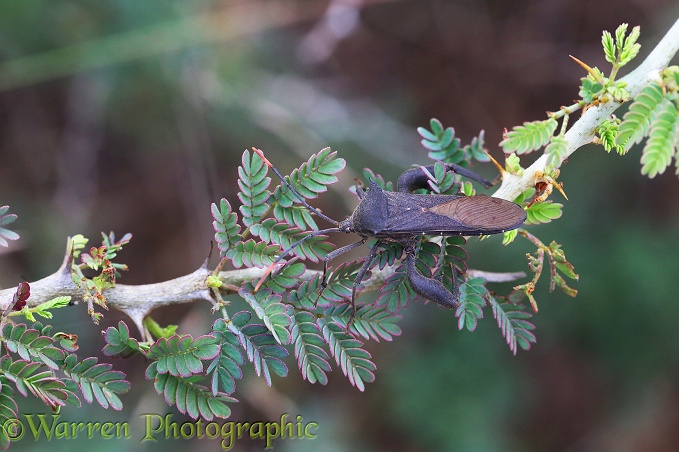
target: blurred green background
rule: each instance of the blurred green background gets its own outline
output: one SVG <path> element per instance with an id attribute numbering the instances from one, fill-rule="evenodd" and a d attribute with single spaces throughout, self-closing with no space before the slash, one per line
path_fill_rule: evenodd
<path id="1" fill-rule="evenodd" d="M 130 284 L 157 282 L 191 272 L 205 260 L 213 233 L 209 205 L 223 196 L 235 203 L 237 170 L 243 149 L 260 147 L 286 173 L 328 145 L 349 162 L 338 183 L 315 203 L 337 219 L 349 214 L 356 203 L 346 189 L 365 166 L 394 180 L 406 166 L 427 161 L 415 129 L 436 116 L 466 143 L 484 128 L 488 150 L 498 158 L 503 128 L 544 117 L 544 112 L 573 102 L 583 73 L 568 54 L 607 71 L 600 44 L 601 32 L 625 23 L 641 26 L 641 61 L 679 15 L 679 5 L 673 0 L 571 1 L 391 1 L 387 0 L 138 2 L 129 0 L 67 1 L 4 0 L 0 6 L 0 201 L 20 216 L 15 228 L 23 237 L 0 255 L 0 286 L 46 277 L 60 265 L 67 237 L 80 232 L 96 241 L 100 231 L 131 232 L 135 237 L 120 257 L 130 268 L 121 281 Z M 580 276 L 577 299 L 538 286 L 537 345 L 512 357 L 489 311 L 475 333 L 457 331 L 455 317 L 431 304 L 411 303 L 403 313 L 403 335 L 392 343 L 368 344 L 378 366 L 377 381 L 360 394 L 335 368 L 325 388 L 302 381 L 291 358 L 289 378 L 275 379 L 273 389 L 251 375 L 239 383 L 232 421 L 276 420 L 283 412 L 319 423 L 316 439 L 276 442 L 277 450 L 443 450 L 461 451 L 628 450 L 662 451 L 679 449 L 679 286 L 677 256 L 679 181 L 673 173 L 649 180 L 639 175 L 639 148 L 622 158 L 589 146 L 575 153 L 561 171 L 567 196 L 563 219 L 533 230 L 542 240 L 560 242 Z M 129 421 L 133 431 L 130 440 L 36 441 L 26 437 L 12 446 L 14 450 L 45 448 L 60 450 L 91 446 L 104 450 L 219 450 L 214 439 L 141 442 L 144 412 L 164 414 L 169 410 L 142 375 L 146 364 L 140 358 L 114 363 L 134 382 L 121 414 L 91 406 L 64 409 L 61 420 Z M 495 237 L 487 242 L 469 241 L 470 265 L 496 271 L 526 270 L 524 254 L 532 249 L 524 240 L 503 249 Z M 108 311 L 100 326 L 93 326 L 81 305 L 58 314 L 53 323 L 59 329 L 80 334 L 80 357 L 100 354 L 101 330 L 124 317 Z M 181 333 L 202 334 L 209 329 L 208 306 L 178 306 L 155 313 L 160 323 L 179 323 Z M 19 396 L 24 413 L 46 413 L 48 409 Z M 241 440 L 232 450 L 260 450 L 264 442 Z M 491 166 L 478 169 L 493 178 Z"/>

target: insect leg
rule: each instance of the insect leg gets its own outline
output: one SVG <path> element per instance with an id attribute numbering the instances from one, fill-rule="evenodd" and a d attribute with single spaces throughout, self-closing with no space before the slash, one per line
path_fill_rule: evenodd
<path id="1" fill-rule="evenodd" d="M 434 172 L 434 165 L 423 167 L 410 169 L 401 174 L 397 182 L 397 188 L 399 192 L 411 192 L 420 188 L 428 188 L 428 178 L 423 168 L 432 173 Z M 482 177 L 474 172 L 468 169 L 453 163 L 446 163 L 445 166 L 448 171 L 451 171 L 480 183 L 487 188 L 493 184 Z"/>
<path id="2" fill-rule="evenodd" d="M 353 284 L 352 291 L 351 305 L 353 311 L 351 315 L 350 319 L 347 325 L 347 330 L 353 322 L 356 312 L 355 298 L 357 289 L 366 273 L 370 267 L 372 261 L 376 255 L 378 249 L 381 244 L 381 241 L 377 241 L 371 249 L 362 266 L 359 270 Z"/>
<path id="3" fill-rule="evenodd" d="M 324 219 L 332 224 L 338 225 L 338 221 L 332 219 L 322 213 L 313 207 L 308 204 L 305 200 L 290 184 L 264 155 L 262 151 L 258 149 L 253 147 L 253 151 L 257 154 L 268 167 L 272 169 L 275 174 L 297 199 L 309 210 L 313 213 Z"/>
<path id="4" fill-rule="evenodd" d="M 340 232 L 339 228 L 330 228 L 328 229 L 315 231 L 309 234 L 296 242 L 282 252 L 265 271 L 258 282 L 254 289 L 254 293 L 260 288 L 266 278 L 280 261 L 286 256 L 295 248 L 307 240 L 311 238 L 325 233 L 332 232 Z"/>
<path id="5" fill-rule="evenodd" d="M 358 247 L 363 245 L 366 242 L 367 238 L 363 238 L 363 239 L 359 241 L 349 245 L 334 250 L 326 255 L 323 260 L 323 274 L 321 282 L 321 288 L 315 301 L 313 305 L 317 305 L 318 301 L 322 295 L 323 292 L 327 286 L 327 276 L 328 262 L 338 256 Z"/>
<path id="6" fill-rule="evenodd" d="M 409 283 L 415 292 L 422 297 L 435 302 L 447 308 L 455 308 L 459 303 L 459 297 L 455 275 L 453 276 L 454 280 L 454 293 L 448 290 L 439 279 L 424 277 L 416 267 L 415 247 L 411 244 L 406 247 L 406 272 Z M 452 272 L 455 273 L 455 268 Z"/>
<path id="7" fill-rule="evenodd" d="M 486 188 L 490 188 L 493 184 L 478 174 L 473 171 L 469 169 L 453 163 L 446 164 L 447 170 L 452 171 L 462 176 L 467 178 L 478 182 Z M 433 172 L 433 165 L 431 169 Z"/>

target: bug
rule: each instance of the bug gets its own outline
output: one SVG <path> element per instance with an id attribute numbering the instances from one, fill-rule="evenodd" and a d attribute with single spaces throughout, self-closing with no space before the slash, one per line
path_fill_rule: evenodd
<path id="1" fill-rule="evenodd" d="M 520 227 L 526 219 L 526 213 L 521 206 L 513 202 L 484 195 L 467 196 L 463 195 L 415 194 L 414 190 L 427 187 L 428 176 L 424 170 L 433 171 L 434 165 L 406 170 L 398 179 L 396 192 L 385 191 L 372 179 L 366 192 L 358 188 L 360 202 L 351 215 L 339 222 L 330 218 L 309 205 L 305 201 L 266 158 L 261 150 L 253 148 L 267 166 L 271 168 L 292 193 L 310 211 L 334 225 L 335 227 L 312 232 L 289 247 L 268 267 L 255 288 L 259 288 L 268 275 L 283 258 L 304 241 L 318 235 L 333 232 L 356 233 L 362 238 L 358 241 L 332 251 L 323 258 L 322 291 L 325 286 L 328 262 L 336 257 L 364 244 L 372 237 L 378 240 L 371 248 L 353 283 L 351 305 L 355 314 L 356 310 L 355 301 L 356 291 L 383 242 L 397 242 L 403 246 L 406 254 L 406 275 L 411 287 L 420 296 L 448 308 L 454 308 L 460 303 L 455 271 L 452 292 L 438 278 L 424 276 L 416 267 L 416 244 L 421 235 L 459 236 L 474 236 L 496 234 Z M 454 164 L 445 164 L 447 170 L 477 181 L 488 188 L 491 184 L 476 173 Z"/>

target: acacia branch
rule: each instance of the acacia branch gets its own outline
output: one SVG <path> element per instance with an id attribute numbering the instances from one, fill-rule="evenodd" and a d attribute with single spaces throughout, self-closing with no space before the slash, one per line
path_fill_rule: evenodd
<path id="1" fill-rule="evenodd" d="M 627 89 L 633 99 L 649 83 L 653 81 L 660 81 L 660 72 L 669 66 L 671 60 L 679 50 L 679 20 L 677 20 L 671 28 L 643 62 L 633 71 L 619 80 L 627 83 Z M 566 158 L 586 144 L 591 143 L 595 135 L 596 128 L 616 110 L 623 104 L 610 99 L 610 101 L 587 108 L 566 133 L 564 137 L 568 144 Z M 509 200 L 513 200 L 526 190 L 534 186 L 538 181 L 542 181 L 542 176 L 547 166 L 548 156 L 543 154 L 519 176 L 505 173 L 501 186 L 493 196 Z"/>
<path id="2" fill-rule="evenodd" d="M 171 305 L 202 302 L 216 303 L 205 281 L 213 272 L 207 268 L 207 261 L 192 273 L 169 280 L 157 283 L 138 285 L 118 284 L 104 291 L 107 307 L 123 312 L 131 318 L 141 333 L 145 335 L 143 321 L 154 309 Z M 31 287 L 31 295 L 27 302 L 27 308 L 35 307 L 56 297 L 69 296 L 75 304 L 82 302 L 82 291 L 73 281 L 71 275 L 72 256 L 68 250 L 59 269 L 54 273 L 40 280 L 29 283 Z M 227 296 L 235 293 L 243 283 L 259 279 L 266 273 L 264 268 L 246 268 L 218 272 L 223 285 L 220 289 L 221 294 Z M 362 285 L 362 291 L 370 291 L 379 289 L 393 272 L 393 268 L 372 269 L 372 276 Z M 526 273 L 498 273 L 469 270 L 470 275 L 483 277 L 490 282 L 504 282 L 524 277 Z M 0 290 L 0 310 L 4 310 L 12 299 L 15 288 Z M 315 270 L 306 270 L 299 278 L 300 282 L 309 280 L 322 272 Z"/>
<path id="3" fill-rule="evenodd" d="M 214 303 L 210 290 L 207 286 L 206 279 L 212 272 L 207 269 L 207 260 L 200 268 L 189 274 L 163 282 L 143 285 L 131 285 L 119 284 L 104 291 L 107 306 L 125 313 L 132 319 L 139 329 L 143 333 L 143 319 L 154 309 L 168 305 L 208 301 Z M 644 61 L 633 72 L 622 78 L 633 98 L 645 85 L 660 78 L 659 73 L 666 68 L 679 49 L 679 19 Z M 68 251 L 58 271 L 42 279 L 31 283 L 31 296 L 27 302 L 28 308 L 33 307 L 59 296 L 70 296 L 75 303 L 82 301 L 82 292 L 73 281 L 71 275 L 72 254 Z M 588 108 L 564 135 L 568 145 L 568 156 L 584 145 L 592 141 L 597 126 L 622 104 L 612 101 Z M 533 187 L 547 165 L 547 155 L 542 154 L 521 176 L 506 174 L 500 187 L 494 195 L 511 201 L 528 188 Z M 266 270 L 257 268 L 220 271 L 219 276 L 224 283 L 222 294 L 227 295 L 235 293 L 234 288 L 239 287 L 245 282 L 260 278 Z M 385 280 L 393 273 L 393 269 L 372 270 L 372 277 L 363 284 L 363 291 L 375 290 L 383 285 Z M 508 274 L 469 270 L 470 274 L 483 277 L 490 282 L 511 281 L 526 275 L 522 273 Z M 15 288 L 0 290 L 0 310 L 4 310 L 12 299 Z M 303 281 L 309 280 L 320 273 L 315 270 L 307 270 L 299 279 Z"/>

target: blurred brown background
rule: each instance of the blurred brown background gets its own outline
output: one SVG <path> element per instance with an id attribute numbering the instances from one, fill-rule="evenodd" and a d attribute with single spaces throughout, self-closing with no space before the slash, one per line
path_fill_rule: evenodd
<path id="1" fill-rule="evenodd" d="M 243 149 L 260 146 L 284 173 L 328 145 L 349 162 L 338 183 L 315 203 L 337 219 L 349 214 L 355 203 L 346 189 L 365 166 L 393 180 L 408 165 L 427 161 L 415 130 L 436 116 L 466 143 L 484 128 L 488 148 L 497 158 L 503 129 L 539 118 L 576 98 L 582 70 L 568 58 L 569 54 L 608 72 L 600 44 L 601 30 L 613 31 L 622 22 L 641 26 L 641 61 L 679 15 L 679 5 L 671 0 L 587 1 L 391 1 L 385 0 L 136 2 L 11 0 L 0 5 L 0 205 L 8 204 L 20 216 L 15 228 L 23 237 L 0 257 L 0 285 L 7 288 L 23 279 L 35 280 L 55 271 L 61 261 L 67 236 L 81 232 L 96 242 L 100 231 L 135 234 L 120 259 L 131 267 L 121 282 L 138 285 L 173 278 L 194 270 L 206 257 L 213 233 L 209 205 L 223 196 L 236 203 L 236 171 Z M 545 241 L 558 240 L 581 276 L 575 300 L 538 286 L 537 345 L 513 358 L 488 310 L 476 333 L 458 332 L 452 314 L 413 302 L 404 313 L 403 335 L 393 343 L 368 344 L 378 366 L 377 381 L 359 394 L 335 368 L 327 387 L 303 383 L 291 358 L 289 378 L 275 380 L 273 389 L 250 375 L 240 382 L 232 421 L 277 419 L 284 411 L 319 423 L 317 439 L 278 442 L 278 450 L 529 450 L 671 450 L 679 448 L 679 302 L 676 272 L 679 180 L 671 173 L 650 181 L 639 175 L 639 148 L 622 158 L 595 147 L 580 149 L 561 170 L 567 196 L 563 219 L 533 231 Z M 63 410 L 63 419 L 127 420 L 141 430 L 140 413 L 165 413 L 167 408 L 143 376 L 143 360 L 116 362 L 134 384 L 122 413 L 112 413 L 95 406 Z M 99 331 L 123 317 L 108 311 L 100 327 L 92 326 L 82 306 L 57 315 L 54 327 L 80 334 L 80 357 L 99 353 L 102 343 Z M 526 270 L 522 255 L 532 250 L 525 242 L 506 249 L 470 240 L 471 264 L 494 270 Z M 82 441 L 100 448 L 142 450 L 195 448 L 214 451 L 218 442 L 206 440 L 139 443 L 143 433 L 137 430 L 129 441 Z M 208 306 L 182 306 L 156 313 L 159 322 L 180 323 L 180 332 L 202 334 L 209 328 Z M 53 441 L 36 444 L 55 450 L 72 448 L 75 442 Z M 261 449 L 262 441 L 239 441 L 234 450 Z M 11 447 L 18 450 L 37 446 L 26 437 Z M 43 406 L 27 403 L 26 412 L 46 412 Z M 492 167 L 478 169 L 493 178 Z"/>

